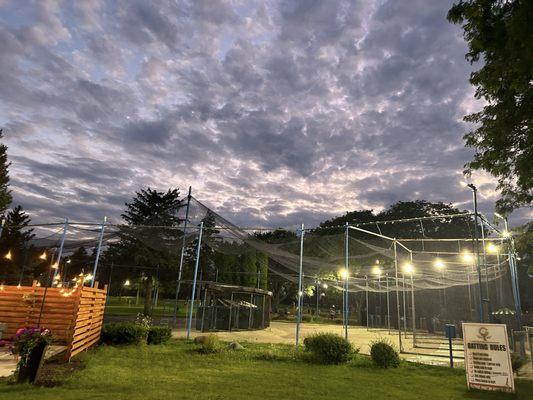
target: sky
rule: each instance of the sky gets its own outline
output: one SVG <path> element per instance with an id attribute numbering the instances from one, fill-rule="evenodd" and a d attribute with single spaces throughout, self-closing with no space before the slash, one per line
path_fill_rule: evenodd
<path id="1" fill-rule="evenodd" d="M 461 186 L 463 165 L 471 159 L 474 150 L 465 148 L 461 137 L 470 128 L 462 120 L 463 116 L 482 107 L 467 79 L 474 68 L 463 58 L 467 50 L 460 27 L 449 24 L 445 15 L 453 2 L 445 0 L 263 1 L 217 0 L 166 1 L 120 1 L 0 0 L 0 121 L 11 162 L 10 172 L 14 204 L 22 204 L 36 222 L 54 222 L 65 217 L 75 221 L 100 221 L 105 214 L 116 223 L 125 205 L 141 187 L 162 190 L 178 187 L 184 196 L 190 184 L 195 197 L 239 226 L 274 226 L 315 225 L 324 219 L 357 209 L 381 210 L 394 202 L 421 199 L 451 203 L 463 209 L 471 209 L 471 192 Z M 480 188 L 480 210 L 490 215 L 498 195 L 493 177 L 477 172 L 471 179 Z M 523 209 L 513 212 L 510 222 L 517 224 L 531 219 L 531 211 Z"/>

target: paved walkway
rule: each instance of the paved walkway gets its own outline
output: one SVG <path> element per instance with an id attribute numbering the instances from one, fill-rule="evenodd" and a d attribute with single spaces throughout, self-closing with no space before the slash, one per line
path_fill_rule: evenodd
<path id="1" fill-rule="evenodd" d="M 17 362 L 14 357 L 11 353 L 5 346 L 0 349 L 0 377 L 8 377 L 12 375 L 15 371 Z M 52 357 L 65 351 L 66 350 L 66 346 L 53 345 L 48 347 L 45 355 L 45 359 L 48 359 Z"/>

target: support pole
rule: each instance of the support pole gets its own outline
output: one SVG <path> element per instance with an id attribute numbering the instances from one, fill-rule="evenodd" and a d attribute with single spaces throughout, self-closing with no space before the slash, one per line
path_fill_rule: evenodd
<path id="1" fill-rule="evenodd" d="M 400 308 L 399 286 L 398 275 L 398 270 L 397 247 L 397 242 L 395 238 L 393 242 L 394 256 L 395 275 L 396 291 L 396 300 L 398 331 L 398 335 L 400 352 L 404 351 L 403 350 L 402 341 L 401 329 Z"/>
<path id="2" fill-rule="evenodd" d="M 0 224 L 0 238 L 1 238 L 5 224 L 6 218 L 4 217 L 3 216 Z"/>
<path id="3" fill-rule="evenodd" d="M 346 221 L 345 230 L 345 269 L 346 273 L 345 280 L 345 302 L 344 300 L 345 308 L 345 328 L 344 326 L 345 334 L 345 339 L 348 340 L 348 324 L 349 312 L 348 299 L 349 301 L 348 295 L 348 291 L 349 269 L 349 225 Z"/>
<path id="4" fill-rule="evenodd" d="M 192 323 L 192 316 L 195 298 L 196 287 L 200 256 L 203 227 L 203 220 L 199 227 L 199 234 L 197 247 L 196 256 L 194 275 L 193 281 L 192 292 L 190 301 L 188 317 L 187 332 L 187 339 L 189 339 L 191 331 Z"/>
<path id="5" fill-rule="evenodd" d="M 411 292 L 412 314 L 412 321 L 413 341 L 413 347 L 416 347 L 416 321 L 415 304 L 414 283 L 414 269 L 410 275 L 411 281 Z M 413 263 L 413 259 L 412 252 L 410 252 L 410 260 L 411 264 Z"/>
<path id="6" fill-rule="evenodd" d="M 369 293 L 368 278 L 365 274 L 365 283 L 366 307 L 367 332 L 369 329 Z"/>
<path id="7" fill-rule="evenodd" d="M 387 303 L 386 301 L 387 307 L 387 323 L 389 335 L 390 335 L 390 308 L 389 289 L 389 284 L 388 273 L 386 273 L 386 287 Z"/>
<path id="8" fill-rule="evenodd" d="M 59 271 L 59 266 L 61 262 L 62 253 L 63 253 L 64 244 L 68 227 L 68 218 L 65 218 L 62 236 L 61 237 L 59 251 L 57 259 L 57 268 L 54 269 L 53 277 L 51 286 L 54 282 L 57 275 Z"/>
<path id="9" fill-rule="evenodd" d="M 298 309 L 296 329 L 296 340 L 295 338 L 296 345 L 297 349 L 299 345 L 300 325 L 301 321 L 302 303 L 302 299 L 303 295 L 302 291 L 303 269 L 303 257 L 304 235 L 305 233 L 304 228 L 304 224 L 301 224 L 300 235 L 300 248 L 299 269 L 298 292 Z"/>
<path id="10" fill-rule="evenodd" d="M 477 188 L 471 184 L 470 188 L 471 186 L 473 193 L 474 210 L 475 228 L 475 239 L 476 261 L 476 265 L 478 278 L 479 288 L 479 314 L 480 322 L 483 323 L 484 321 L 484 315 L 483 292 L 482 280 L 481 271 L 480 260 L 479 237 L 479 223 L 478 219 L 479 217 L 478 213 L 477 196 Z"/>
<path id="11" fill-rule="evenodd" d="M 99 242 L 95 259 L 91 283 L 91 287 L 94 287 L 98 266 L 99 258 L 100 256 L 103 239 L 107 218 L 107 217 L 104 216 L 103 222 L 101 226 L 100 236 L 99 238 Z"/>
<path id="12" fill-rule="evenodd" d="M 175 303 L 173 313 L 173 326 L 176 327 L 177 316 L 178 306 L 178 300 L 181 284 L 181 280 L 183 267 L 185 247 L 186 243 L 186 232 L 187 228 L 191 196 L 192 188 L 190 185 L 187 198 L 186 213 L 184 223 L 183 235 L 182 242 L 180 260 L 178 276 L 176 291 L 175 299 Z"/>

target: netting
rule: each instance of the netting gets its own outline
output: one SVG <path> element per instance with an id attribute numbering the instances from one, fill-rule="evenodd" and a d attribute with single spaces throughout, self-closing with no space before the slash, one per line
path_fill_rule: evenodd
<path id="1" fill-rule="evenodd" d="M 412 331 L 413 339 L 417 330 L 429 333 L 442 332 L 444 324 L 480 320 L 479 310 L 483 308 L 483 319 L 513 323 L 517 297 L 513 290 L 513 273 L 510 242 L 482 217 L 479 226 L 479 261 L 476 252 L 476 224 L 472 213 L 422 216 L 408 219 L 354 223 L 350 225 L 282 228 L 238 227 L 195 198 L 183 199 L 172 218 L 158 218 L 139 224 L 61 222 L 35 225 L 23 229 L 32 238 L 17 248 L 5 233 L 0 240 L 0 251 L 11 252 L 11 260 L 5 260 L 1 278 L 3 283 L 28 284 L 37 279 L 42 285 L 60 285 L 68 289 L 83 279 L 107 284 L 111 297 L 128 298 L 138 306 L 148 297 L 156 304 L 165 304 L 165 316 L 176 316 L 178 302 L 191 300 L 195 269 L 199 288 L 195 298 L 201 300 L 201 286 L 214 282 L 273 291 L 272 306 L 273 315 L 301 314 L 329 316 L 336 321 L 342 313 L 350 325 L 360 325 L 372 329 Z M 202 239 L 198 244 L 199 224 L 203 222 Z"/>

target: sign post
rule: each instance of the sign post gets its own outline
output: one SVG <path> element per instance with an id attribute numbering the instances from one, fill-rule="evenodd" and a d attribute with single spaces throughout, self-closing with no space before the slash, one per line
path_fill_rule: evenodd
<path id="1" fill-rule="evenodd" d="M 515 390 L 506 325 L 502 324 L 462 323 L 465 355 L 465 365 L 468 387 L 472 388 L 495 391 L 514 392 Z"/>
<path id="2" fill-rule="evenodd" d="M 454 369 L 453 358 L 453 339 L 456 338 L 456 329 L 455 325 L 451 324 L 446 324 L 445 327 L 445 332 L 446 336 L 448 339 L 449 347 L 450 367 Z"/>

